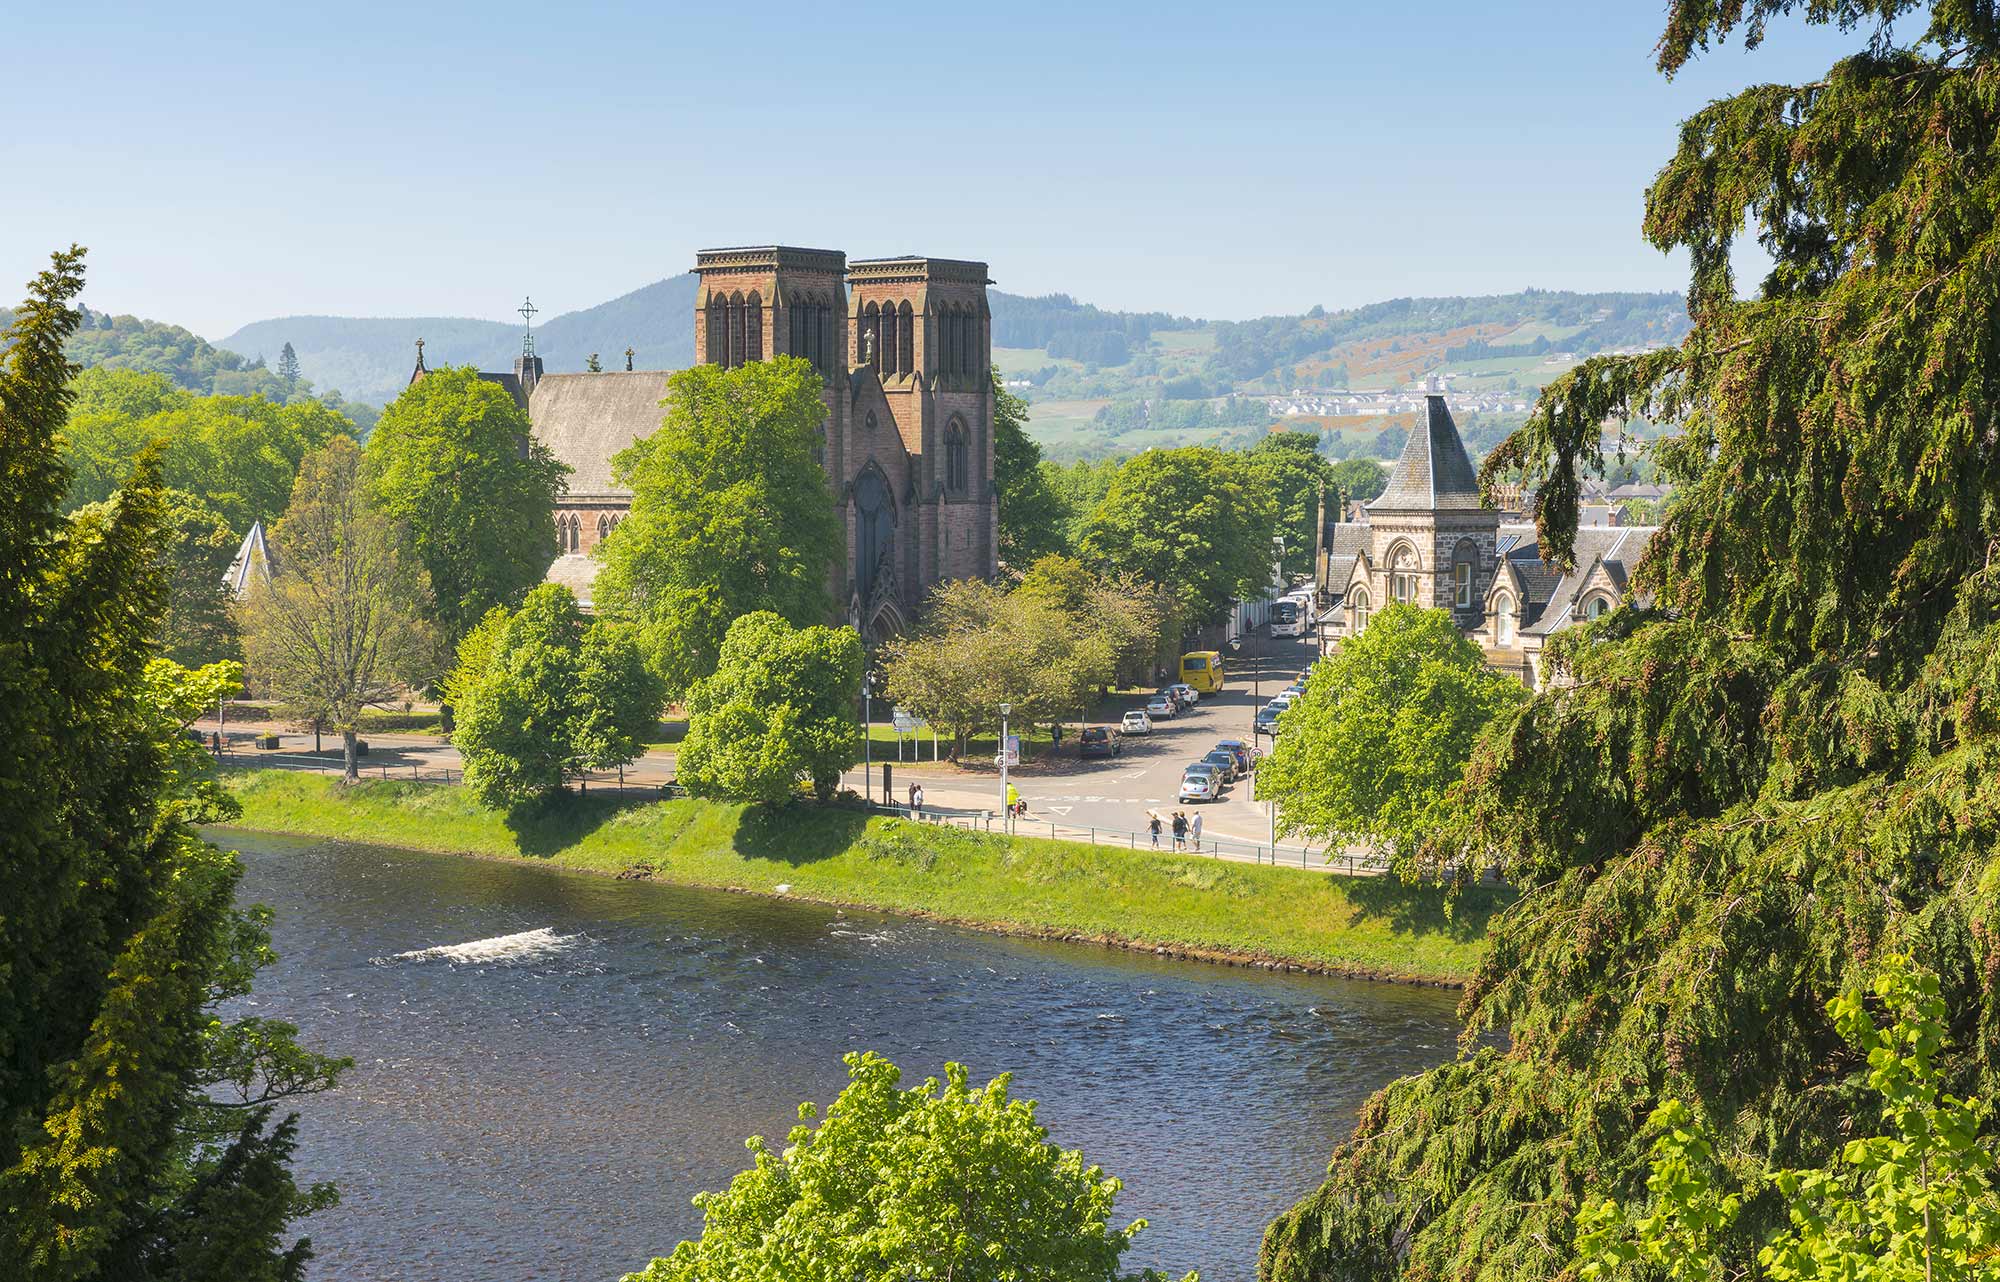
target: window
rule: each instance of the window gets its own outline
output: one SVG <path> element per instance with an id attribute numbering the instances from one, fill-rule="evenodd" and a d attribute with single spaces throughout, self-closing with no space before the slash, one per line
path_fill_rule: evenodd
<path id="1" fill-rule="evenodd" d="M 1370 611 L 1371 601 L 1367 590 L 1357 588 L 1352 595 L 1349 608 L 1350 622 L 1350 632 L 1358 634 L 1366 628 Z"/>
<path id="2" fill-rule="evenodd" d="M 897 373 L 897 359 L 899 348 L 898 315 L 893 305 L 885 305 L 880 312 L 881 334 L 880 338 L 878 368 L 885 376 Z"/>
<path id="3" fill-rule="evenodd" d="M 1515 642 L 1515 632 L 1514 601 L 1510 594 L 1502 593 L 1495 597 L 1495 644 L 1500 647 L 1511 647 Z"/>
<path id="4" fill-rule="evenodd" d="M 1610 601 L 1602 595 L 1594 595 L 1586 601 L 1585 614 L 1587 619 L 1593 621 L 1602 617 L 1610 608 Z"/>
<path id="5" fill-rule="evenodd" d="M 730 297 L 728 311 L 728 366 L 734 368 L 743 364 L 745 347 L 745 326 L 744 301 L 740 293 Z"/>
<path id="6" fill-rule="evenodd" d="M 954 494 L 964 494 L 968 488 L 969 478 L 969 455 L 966 430 L 962 421 L 954 417 L 946 428 L 946 483 L 948 491 Z"/>
<path id="7" fill-rule="evenodd" d="M 1457 544 L 1453 553 L 1453 602 L 1455 610 L 1470 611 L 1475 607 L 1475 569 L 1478 553 L 1477 545 L 1471 539 L 1463 539 Z"/>
<path id="8" fill-rule="evenodd" d="M 706 343 L 708 364 L 727 365 L 727 332 L 728 322 L 726 301 L 720 295 L 711 297 L 707 310 Z"/>
<path id="9" fill-rule="evenodd" d="M 764 351 L 762 309 L 760 294 L 753 292 L 746 302 L 744 311 L 745 321 L 745 361 L 762 361 Z"/>
<path id="10" fill-rule="evenodd" d="M 1413 604 L 1417 598 L 1418 561 L 1415 551 L 1407 544 L 1399 544 L 1392 553 L 1389 561 L 1391 597 L 1396 603 Z"/>
<path id="11" fill-rule="evenodd" d="M 597 521 L 597 540 L 601 542 L 607 535 L 611 527 L 607 515 L 600 515 Z"/>
<path id="12" fill-rule="evenodd" d="M 914 373 L 914 317 L 910 304 L 906 301 L 899 305 L 897 368 L 902 373 Z"/>

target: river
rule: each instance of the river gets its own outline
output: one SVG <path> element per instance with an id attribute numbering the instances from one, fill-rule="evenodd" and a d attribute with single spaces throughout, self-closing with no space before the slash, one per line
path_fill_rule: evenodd
<path id="1" fill-rule="evenodd" d="M 253 1013 L 295 1021 L 313 1046 L 357 1061 L 337 1091 L 303 1102 L 298 1174 L 340 1186 L 341 1206 L 303 1222 L 318 1252 L 309 1276 L 346 1282 L 611 1281 L 700 1230 L 691 1196 L 723 1185 L 746 1164 L 745 1136 L 783 1137 L 801 1100 L 829 1101 L 844 1083 L 843 1052 L 871 1048 L 900 1064 L 910 1085 L 957 1059 L 980 1081 L 1011 1069 L 1015 1095 L 1036 1099 L 1052 1137 L 1125 1180 L 1118 1219 L 1148 1218 L 1125 1265 L 1201 1271 L 1208 1282 L 1251 1279 L 1264 1224 L 1314 1185 L 1366 1096 L 1391 1078 L 1449 1059 L 1454 1041 L 1453 995 L 1438 990 L 1251 972 L 1077 946 L 1008 939 L 898 918 L 375 847 L 227 833 L 247 864 L 241 898 L 271 906 L 279 961 L 258 976 Z"/>

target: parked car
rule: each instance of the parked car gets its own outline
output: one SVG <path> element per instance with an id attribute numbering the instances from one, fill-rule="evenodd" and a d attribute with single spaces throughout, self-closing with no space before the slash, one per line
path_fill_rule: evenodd
<path id="1" fill-rule="evenodd" d="M 1239 769 L 1235 754 L 1227 750 L 1218 748 L 1210 752 L 1202 759 L 1202 763 L 1216 765 L 1221 772 L 1225 784 L 1234 782 L 1238 775 Z"/>
<path id="2" fill-rule="evenodd" d="M 1257 712 L 1255 720 L 1256 732 L 1275 736 L 1277 732 L 1277 725 L 1282 709 L 1271 706 L 1267 706 Z"/>
<path id="3" fill-rule="evenodd" d="M 1200 696 L 1198 691 L 1191 685 L 1184 683 L 1176 683 L 1168 687 L 1188 706 L 1192 706 L 1198 703 Z"/>
<path id="4" fill-rule="evenodd" d="M 1295 699 L 1303 696 L 1306 690 L 1304 682 L 1295 682 L 1280 693 L 1291 696 Z"/>
<path id="5" fill-rule="evenodd" d="M 1145 714 L 1152 720 L 1170 719 L 1178 715 L 1178 708 L 1174 700 L 1165 696 L 1159 696 L 1149 701 L 1145 709 Z"/>
<path id="6" fill-rule="evenodd" d="M 1144 711 L 1133 710 L 1124 714 L 1120 729 L 1123 735 L 1150 734 L 1153 727 L 1150 719 Z"/>
<path id="7" fill-rule="evenodd" d="M 1166 700 L 1171 703 L 1177 712 L 1183 711 L 1190 706 L 1189 702 L 1183 694 L 1173 686 L 1163 686 L 1156 693 L 1154 697 Z"/>
<path id="8" fill-rule="evenodd" d="M 1238 775 L 1246 773 L 1250 770 L 1253 763 L 1253 753 L 1251 747 L 1242 740 L 1233 738 L 1220 741 L 1216 744 L 1217 749 L 1230 752 L 1238 759 Z"/>
<path id="9" fill-rule="evenodd" d="M 1282 692 L 1271 699 L 1268 706 L 1282 710 L 1289 707 L 1295 701 L 1297 697 L 1287 692 Z"/>
<path id="10" fill-rule="evenodd" d="M 1122 751 L 1122 746 L 1116 733 L 1102 726 L 1089 726 L 1080 731 L 1078 747 L 1079 756 L 1085 758 L 1118 756 Z"/>
<path id="11" fill-rule="evenodd" d="M 1177 796 L 1179 802 L 1190 803 L 1212 801 L 1219 799 L 1221 792 L 1220 776 L 1212 769 L 1191 768 L 1184 774 Z"/>

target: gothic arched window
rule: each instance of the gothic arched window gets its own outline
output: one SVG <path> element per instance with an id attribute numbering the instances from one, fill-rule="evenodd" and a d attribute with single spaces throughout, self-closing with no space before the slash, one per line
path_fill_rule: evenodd
<path id="1" fill-rule="evenodd" d="M 568 551 L 575 552 L 580 551 L 580 520 L 573 512 L 567 519 L 567 539 Z"/>
<path id="2" fill-rule="evenodd" d="M 711 296 L 707 310 L 706 341 L 708 363 L 726 366 L 728 358 L 727 333 L 728 322 L 726 301 L 719 295 Z"/>
<path id="3" fill-rule="evenodd" d="M 1389 573 L 1391 596 L 1395 602 L 1405 604 L 1415 603 L 1417 598 L 1418 560 L 1416 553 L 1407 543 L 1400 544 L 1392 551 L 1389 562 Z"/>
<path id="4" fill-rule="evenodd" d="M 1362 632 L 1367 626 L 1371 604 L 1370 596 L 1366 589 L 1357 587 L 1350 597 L 1349 612 L 1350 631 L 1355 634 Z"/>
<path id="5" fill-rule="evenodd" d="M 728 356 L 727 365 L 732 369 L 744 363 L 745 332 L 744 299 L 739 293 L 731 296 L 728 311 Z"/>
<path id="6" fill-rule="evenodd" d="M 602 542 L 610 531 L 611 526 L 608 516 L 600 514 L 596 523 L 597 541 Z"/>
<path id="7" fill-rule="evenodd" d="M 913 373 L 915 369 L 914 354 L 914 318 L 910 304 L 905 300 L 898 308 L 898 335 L 897 368 L 900 373 Z"/>
<path id="8" fill-rule="evenodd" d="M 875 585 L 877 571 L 890 545 L 895 526 L 895 516 L 888 486 L 877 468 L 869 467 L 861 473 L 854 486 L 855 520 L 855 556 L 853 579 L 857 594 L 866 602 Z"/>
<path id="9" fill-rule="evenodd" d="M 1495 624 L 1495 642 L 1498 647 L 1511 647 L 1515 642 L 1515 604 L 1511 594 L 1503 593 L 1496 596 L 1494 606 L 1496 619 Z"/>
<path id="10" fill-rule="evenodd" d="M 945 443 L 946 485 L 950 493 L 960 495 L 966 493 L 969 483 L 969 451 L 965 424 L 955 416 L 947 426 Z"/>
<path id="11" fill-rule="evenodd" d="M 1585 618 L 1592 621 L 1599 619 L 1611 609 L 1611 601 L 1603 595 L 1599 594 L 1590 597 L 1586 603 L 1585 610 Z"/>
<path id="12" fill-rule="evenodd" d="M 745 361 L 762 361 L 764 352 L 763 312 L 760 294 L 752 291 L 745 303 Z"/>
<path id="13" fill-rule="evenodd" d="M 898 373 L 896 361 L 899 349 L 898 314 L 894 306 L 885 304 L 880 311 L 880 330 L 878 370 L 886 376 Z"/>

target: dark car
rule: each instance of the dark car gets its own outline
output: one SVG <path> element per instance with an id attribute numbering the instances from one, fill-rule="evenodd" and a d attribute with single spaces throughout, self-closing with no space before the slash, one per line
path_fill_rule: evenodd
<path id="1" fill-rule="evenodd" d="M 1238 761 L 1235 754 L 1226 749 L 1217 748 L 1206 755 L 1202 760 L 1202 764 L 1216 765 L 1221 772 L 1225 783 L 1234 781 L 1239 773 Z"/>
<path id="2" fill-rule="evenodd" d="M 1085 728 L 1080 732 L 1078 748 L 1079 755 L 1084 758 L 1117 756 L 1122 752 L 1122 745 L 1117 734 L 1107 728 L 1094 726 Z"/>
<path id="3" fill-rule="evenodd" d="M 1240 739 L 1225 739 L 1217 743 L 1216 749 L 1230 752 L 1237 759 L 1237 770 L 1239 775 L 1248 772 L 1252 763 L 1251 747 Z"/>
<path id="4" fill-rule="evenodd" d="M 1258 733 L 1276 736 L 1279 715 L 1282 709 L 1272 706 L 1266 706 L 1257 712 L 1255 720 L 1256 729 Z"/>

